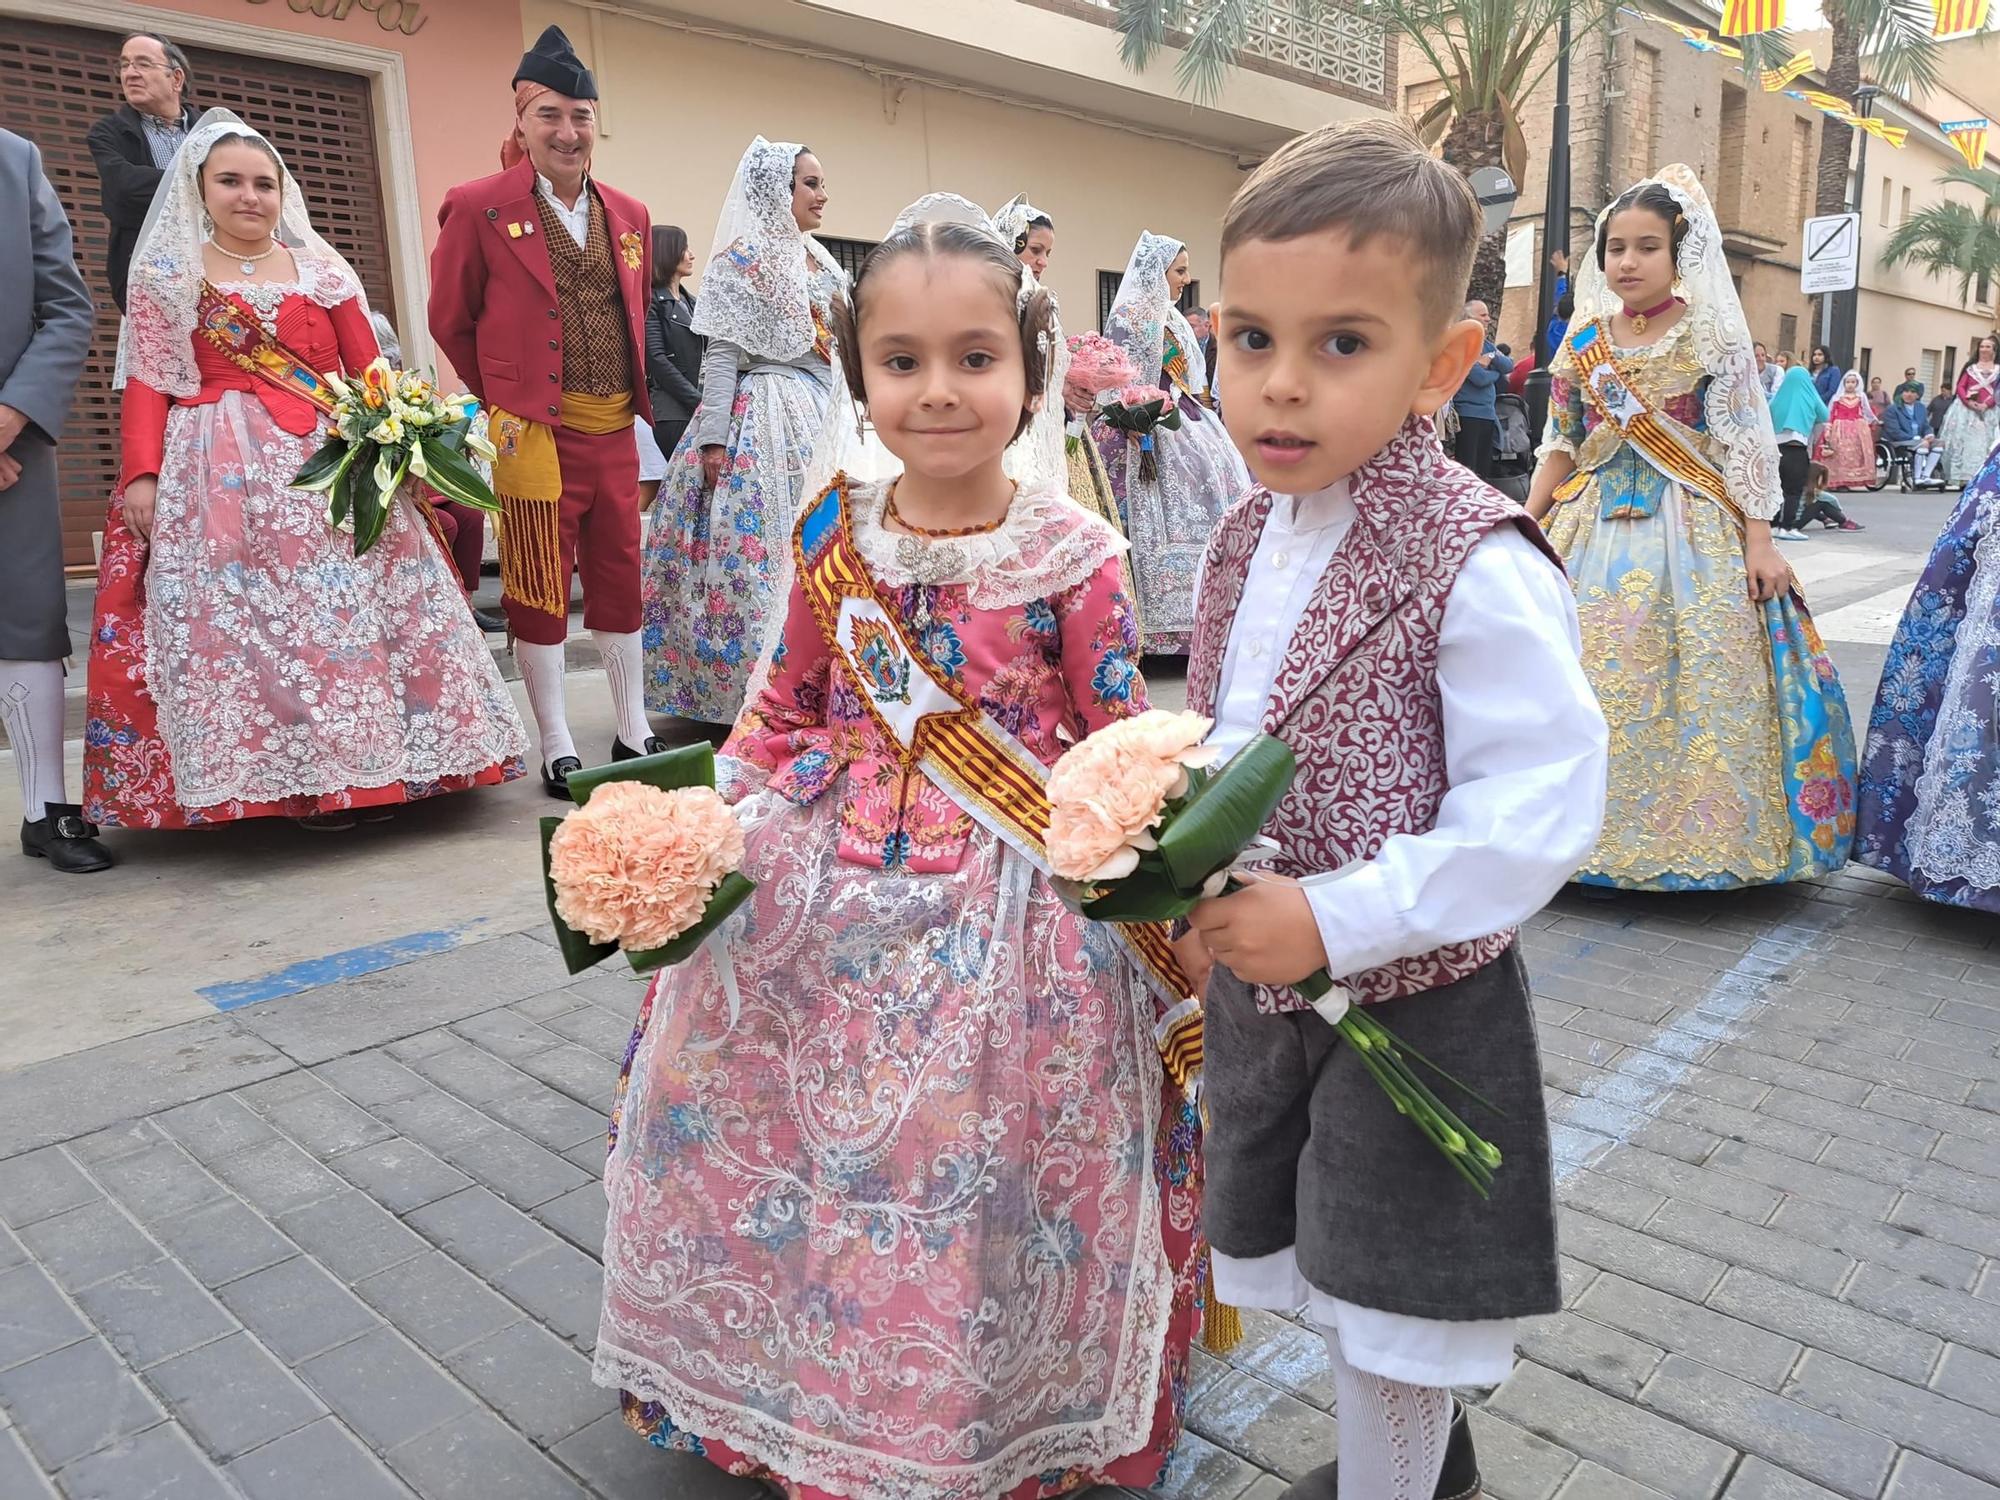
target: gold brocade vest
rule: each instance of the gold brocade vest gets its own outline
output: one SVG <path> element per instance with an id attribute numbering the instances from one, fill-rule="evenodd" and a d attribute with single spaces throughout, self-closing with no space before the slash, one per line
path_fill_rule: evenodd
<path id="1" fill-rule="evenodd" d="M 589 225 L 586 243 L 580 247 L 545 196 L 537 191 L 535 201 L 550 257 L 562 327 L 562 390 L 606 397 L 631 391 L 636 385 L 631 365 L 630 334 L 604 208 L 595 191 L 585 187 L 589 197 Z"/>

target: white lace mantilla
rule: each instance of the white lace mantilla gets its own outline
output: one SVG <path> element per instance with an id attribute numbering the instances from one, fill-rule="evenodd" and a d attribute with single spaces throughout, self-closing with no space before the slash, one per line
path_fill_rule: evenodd
<path id="1" fill-rule="evenodd" d="M 854 483 L 846 498 L 855 541 L 877 582 L 889 588 L 966 584 L 969 604 L 978 609 L 1003 609 L 1054 596 L 1090 578 L 1108 559 L 1127 549 L 1127 543 L 1107 523 L 1076 505 L 1061 488 L 1019 489 L 1003 523 L 995 530 L 965 537 L 931 540 L 889 530 L 883 521 L 888 485 Z"/>
<path id="2" fill-rule="evenodd" d="M 1662 185 L 1680 206 L 1688 227 L 1677 258 L 1678 289 L 1688 304 L 1683 322 L 1693 357 L 1711 377 L 1705 398 L 1707 424 L 1729 493 L 1748 516 L 1762 519 L 1777 516 L 1782 503 L 1775 435 L 1754 357 L 1754 345 L 1724 252 L 1722 233 L 1707 195 L 1695 173 L 1685 165 L 1672 164 L 1647 181 Z M 1594 239 L 1580 271 L 1573 329 L 1599 317 L 1610 319 L 1622 305 L 1610 290 L 1594 253 L 1616 201 L 1599 215 Z"/>

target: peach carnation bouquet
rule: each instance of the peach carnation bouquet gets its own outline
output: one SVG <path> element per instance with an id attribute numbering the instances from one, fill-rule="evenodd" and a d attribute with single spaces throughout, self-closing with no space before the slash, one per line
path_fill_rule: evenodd
<path id="1" fill-rule="evenodd" d="M 1108 922 L 1169 921 L 1184 917 L 1198 902 L 1241 887 L 1246 871 L 1278 852 L 1259 832 L 1289 788 L 1297 767 L 1290 748 L 1274 736 L 1259 735 L 1219 768 L 1217 749 L 1204 743 L 1213 721 L 1195 713 L 1151 710 L 1096 731 L 1066 752 L 1051 770 L 1046 789 L 1052 809 L 1044 843 L 1059 890 L 1085 917 Z M 1294 986 L 1351 1046 L 1399 1113 L 1408 1116 L 1482 1198 L 1488 1196 L 1501 1153 L 1466 1125 L 1416 1073 L 1414 1062 L 1496 1114 L 1496 1107 L 1413 1050 L 1371 1017 L 1322 969 Z"/>
<path id="2" fill-rule="evenodd" d="M 1137 373 L 1127 355 L 1114 343 L 1099 333 L 1082 333 L 1067 340 L 1070 362 L 1063 384 L 1063 399 L 1068 412 L 1086 421 L 1111 394 L 1137 381 Z"/>
<path id="3" fill-rule="evenodd" d="M 619 949 L 640 972 L 685 961 L 755 889 L 741 872 L 746 838 L 732 811 L 714 789 L 713 751 L 704 744 L 571 775 L 571 788 L 580 805 L 565 817 L 543 819 L 544 872 L 550 913 L 570 972 L 579 972 Z"/>

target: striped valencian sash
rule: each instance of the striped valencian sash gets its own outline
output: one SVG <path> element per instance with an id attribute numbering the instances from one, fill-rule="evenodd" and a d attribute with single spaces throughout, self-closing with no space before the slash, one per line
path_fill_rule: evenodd
<path id="1" fill-rule="evenodd" d="M 311 402 L 323 414 L 332 414 L 337 399 L 330 382 L 205 279 L 201 283 L 196 312 L 196 330 L 234 364 L 275 387 Z"/>
<path id="2" fill-rule="evenodd" d="M 906 766 L 920 769 L 972 818 L 1002 839 L 1046 875 L 1051 874 L 1045 843 L 1051 808 L 1045 789 L 1047 770 L 1018 740 L 990 717 L 911 640 L 896 613 L 885 605 L 853 540 L 845 498 L 848 481 L 843 475 L 802 512 L 793 540 L 796 577 L 830 652 L 847 668 L 875 725 L 900 747 Z M 1173 953 L 1166 923 L 1113 923 L 1112 931 L 1145 976 L 1161 1002 L 1154 1033 L 1168 1075 L 1185 1089 L 1198 1077 L 1202 1059 L 1201 1012 Z"/>
<path id="3" fill-rule="evenodd" d="M 1722 474 L 1683 438 L 1673 425 L 1652 409 L 1620 370 L 1612 350 L 1610 334 L 1602 322 L 1594 322 L 1578 330 L 1568 342 L 1581 390 L 1602 418 L 1617 427 L 1647 461 L 1672 481 L 1721 505 L 1740 525 L 1744 519 L 1743 511 L 1730 494 Z M 1555 490 L 1556 500 L 1568 500 L 1578 494 L 1592 475 L 1580 469 Z"/>

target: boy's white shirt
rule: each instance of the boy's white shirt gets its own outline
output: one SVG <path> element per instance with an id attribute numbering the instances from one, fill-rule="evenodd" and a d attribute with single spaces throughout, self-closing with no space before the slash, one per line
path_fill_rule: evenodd
<path id="1" fill-rule="evenodd" d="M 1580 638 L 1575 601 L 1561 573 L 1515 528 L 1502 525 L 1474 546 L 1447 599 L 1438 660 L 1449 787 L 1431 831 L 1391 838 L 1374 858 L 1301 879 L 1335 977 L 1517 925 L 1540 909 L 1589 855 L 1599 837 L 1605 800 L 1607 729 L 1579 662 Z M 1330 1297 L 1305 1281 L 1290 1247 L 1252 1260 L 1213 1254 L 1216 1296 L 1233 1305 L 1304 1311 L 1314 1324 L 1334 1331 L 1350 1364 L 1388 1379 L 1437 1387 L 1498 1384 L 1513 1367 L 1517 1320 L 1442 1321 L 1386 1312 Z M 1212 740 L 1232 753 L 1260 730 L 1276 674 L 1321 576 L 1357 516 L 1346 479 L 1312 495 L 1274 498 L 1230 630 L 1217 690 Z"/>
<path id="2" fill-rule="evenodd" d="M 1575 600 L 1562 574 L 1513 526 L 1500 526 L 1473 547 L 1447 598 L 1438 658 L 1449 788 L 1430 831 L 1392 837 L 1373 858 L 1302 878 L 1334 977 L 1346 975 L 1516 926 L 1542 908 L 1595 849 L 1604 815 L 1607 751 L 1606 723 L 1579 662 L 1580 636 Z M 1322 575 L 1358 514 L 1346 478 L 1325 489 L 1300 497 L 1274 496 L 1227 640 L 1217 691 L 1212 741 L 1231 753 L 1260 731 L 1277 672 Z"/>

